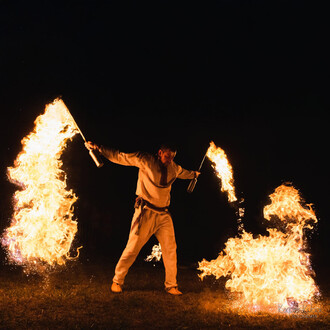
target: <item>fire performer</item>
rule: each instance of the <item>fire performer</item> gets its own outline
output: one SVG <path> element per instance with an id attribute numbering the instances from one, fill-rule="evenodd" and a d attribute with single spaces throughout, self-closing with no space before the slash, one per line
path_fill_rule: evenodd
<path id="1" fill-rule="evenodd" d="M 178 290 L 177 279 L 177 261 L 175 233 L 171 216 L 169 212 L 170 198 L 170 193 L 173 182 L 177 179 L 192 179 L 197 178 L 201 173 L 197 171 L 192 171 L 184 169 L 173 161 L 176 154 L 176 149 L 168 145 L 162 145 L 159 149 L 157 155 L 153 155 L 139 152 L 133 153 L 125 153 L 98 145 L 90 141 L 85 144 L 88 149 L 97 150 L 106 158 L 114 163 L 127 166 L 134 166 L 139 168 L 138 178 L 136 192 L 135 212 L 131 224 L 130 232 L 127 244 L 116 266 L 111 291 L 117 293 L 122 292 L 124 281 L 129 269 L 134 262 L 141 249 L 154 233 L 162 248 L 162 253 L 165 270 L 165 289 L 169 294 L 176 295 L 183 294 Z"/>

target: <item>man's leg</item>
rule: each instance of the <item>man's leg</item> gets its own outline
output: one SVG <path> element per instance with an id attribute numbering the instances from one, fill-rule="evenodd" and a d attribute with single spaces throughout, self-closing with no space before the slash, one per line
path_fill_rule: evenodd
<path id="1" fill-rule="evenodd" d="M 115 275 L 112 281 L 123 286 L 126 275 L 129 269 L 134 262 L 141 249 L 144 245 L 149 239 L 153 233 L 152 230 L 154 221 L 153 221 L 151 213 L 149 210 L 145 210 L 143 216 L 141 220 L 141 225 L 138 236 L 136 235 L 137 225 L 132 230 L 132 227 L 140 213 L 140 209 L 137 209 L 133 217 L 131 226 L 131 230 L 127 244 L 116 266 L 115 271 Z"/>
<path id="2" fill-rule="evenodd" d="M 171 216 L 168 212 L 167 214 L 162 215 L 158 215 L 157 228 L 155 235 L 159 242 L 161 246 L 162 254 L 163 261 L 165 269 L 165 287 L 168 291 L 171 288 L 177 287 L 177 256 L 176 249 L 177 247 L 175 237 L 174 228 Z"/>

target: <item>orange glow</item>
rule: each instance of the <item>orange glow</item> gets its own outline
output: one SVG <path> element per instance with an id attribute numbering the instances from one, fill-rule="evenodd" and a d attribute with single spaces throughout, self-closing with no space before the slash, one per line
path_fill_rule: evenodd
<path id="1" fill-rule="evenodd" d="M 311 229 L 313 224 L 318 221 L 310 205 L 305 206 L 296 189 L 291 186 L 281 185 L 270 195 L 271 203 L 264 208 L 264 218 L 280 221 L 283 231 L 268 227 L 268 236 L 259 236 L 255 238 L 251 234 L 244 231 L 239 237 L 231 238 L 226 242 L 224 251 L 215 260 L 209 261 L 204 260 L 199 263 L 200 276 L 203 280 L 204 276 L 213 275 L 217 278 L 224 277 L 229 277 L 225 285 L 228 290 L 242 294 L 243 303 L 261 306 L 268 306 L 276 304 L 284 307 L 289 305 L 290 301 L 298 304 L 309 302 L 318 294 L 318 289 L 312 277 L 313 272 L 310 264 L 309 255 L 306 251 L 306 240 L 303 232 L 307 228 Z"/>
<path id="2" fill-rule="evenodd" d="M 222 192 L 226 191 L 228 194 L 228 198 L 229 202 L 233 202 L 237 200 L 235 193 L 235 189 L 233 181 L 233 172 L 232 167 L 229 162 L 226 154 L 222 148 L 216 146 L 213 142 L 211 142 L 206 154 L 206 155 L 210 160 L 218 178 L 221 180 L 221 190 Z"/>
<path id="3" fill-rule="evenodd" d="M 24 265 L 37 270 L 38 266 L 64 264 L 66 259 L 70 258 L 69 253 L 73 239 L 77 231 L 77 222 L 73 220 L 73 204 L 78 200 L 73 191 L 66 189 L 66 173 L 61 169 L 62 163 L 60 157 L 68 142 L 78 131 L 63 101 L 57 98 L 53 103 L 47 105 L 44 113 L 36 118 L 34 130 L 22 140 L 23 150 L 18 154 L 13 167 L 8 167 L 8 179 L 19 187 L 14 196 L 14 212 L 10 227 L 6 229 L 1 242 L 7 248 L 9 261 L 18 264 Z"/>

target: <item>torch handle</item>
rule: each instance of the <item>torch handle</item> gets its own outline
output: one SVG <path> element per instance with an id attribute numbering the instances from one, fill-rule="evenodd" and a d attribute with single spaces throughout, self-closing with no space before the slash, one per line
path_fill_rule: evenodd
<path id="1" fill-rule="evenodd" d="M 206 153 L 205 153 L 203 158 L 199 167 L 198 171 L 199 173 L 201 169 L 206 157 Z"/>
<path id="2" fill-rule="evenodd" d="M 197 177 L 191 180 L 187 189 L 187 191 L 188 193 L 192 193 L 197 183 Z M 199 173 L 201 169 L 206 157 L 206 152 L 201 162 L 199 167 L 198 171 Z"/>
<path id="3" fill-rule="evenodd" d="M 103 162 L 100 156 L 99 157 L 99 152 L 96 150 L 89 150 L 89 153 L 91 157 L 95 163 L 98 168 L 102 167 L 103 166 Z"/>
<path id="4" fill-rule="evenodd" d="M 197 178 L 195 178 L 191 180 L 187 189 L 188 194 L 189 193 L 192 193 L 195 187 L 197 182 Z"/>

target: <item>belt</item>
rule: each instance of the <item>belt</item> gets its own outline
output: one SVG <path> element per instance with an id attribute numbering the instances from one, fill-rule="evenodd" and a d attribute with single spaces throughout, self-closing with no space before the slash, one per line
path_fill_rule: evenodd
<path id="1" fill-rule="evenodd" d="M 140 214 L 139 215 L 135 220 L 131 228 L 131 232 L 137 226 L 138 226 L 137 230 L 135 234 L 138 235 L 139 235 L 139 231 L 141 226 L 142 220 L 145 210 L 145 208 L 150 209 L 150 210 L 155 212 L 160 213 L 168 212 L 168 207 L 158 207 L 149 202 L 145 200 L 141 197 L 137 197 L 135 203 L 134 207 L 137 209 L 140 208 L 141 210 Z"/>
<path id="2" fill-rule="evenodd" d="M 145 206 L 150 209 L 157 212 L 168 212 L 168 206 L 164 207 L 158 207 L 149 202 L 145 200 L 141 197 L 137 197 L 135 203 L 134 207 L 137 208 L 141 207 L 142 209 Z"/>

